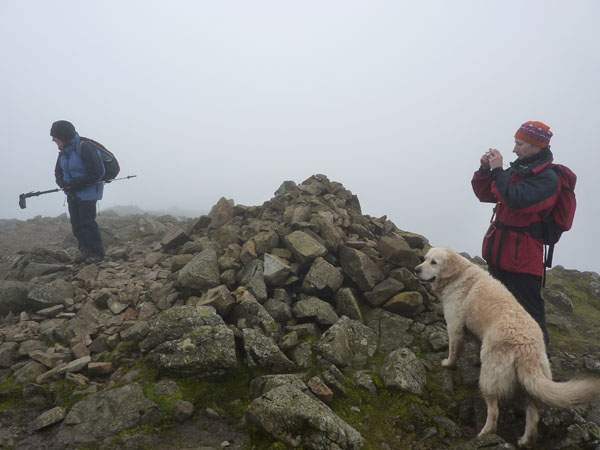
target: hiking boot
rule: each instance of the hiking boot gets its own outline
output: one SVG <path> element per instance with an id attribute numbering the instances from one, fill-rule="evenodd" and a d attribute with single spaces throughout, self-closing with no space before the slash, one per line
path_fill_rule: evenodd
<path id="1" fill-rule="evenodd" d="M 79 254 L 73 258 L 73 263 L 76 264 L 80 264 L 84 262 L 90 255 L 89 254 L 86 250 L 79 250 Z"/>
<path id="2" fill-rule="evenodd" d="M 98 255 L 90 255 L 82 262 L 85 264 L 94 264 L 100 262 L 104 260 L 104 256 Z"/>

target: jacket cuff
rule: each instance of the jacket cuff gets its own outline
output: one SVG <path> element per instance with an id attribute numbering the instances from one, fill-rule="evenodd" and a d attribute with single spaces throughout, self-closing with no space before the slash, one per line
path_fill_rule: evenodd
<path id="1" fill-rule="evenodd" d="M 498 167 L 492 170 L 491 169 L 491 173 L 494 178 L 498 176 L 499 174 L 504 173 L 504 170 L 502 168 Z"/>

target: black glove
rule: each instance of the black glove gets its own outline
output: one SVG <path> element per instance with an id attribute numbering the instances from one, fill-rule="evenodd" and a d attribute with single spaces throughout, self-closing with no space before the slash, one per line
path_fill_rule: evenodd
<path id="1" fill-rule="evenodd" d="M 83 180 L 84 179 L 78 178 L 74 178 L 76 179 L 71 180 L 70 184 L 67 186 L 68 190 L 73 191 L 77 191 L 85 187 L 86 185 Z"/>

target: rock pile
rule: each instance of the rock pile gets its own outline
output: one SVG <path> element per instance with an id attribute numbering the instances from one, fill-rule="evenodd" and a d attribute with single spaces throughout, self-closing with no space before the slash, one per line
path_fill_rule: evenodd
<path id="1" fill-rule="evenodd" d="M 425 237 L 401 230 L 385 218 L 363 216 L 358 198 L 338 183 L 316 174 L 299 185 L 287 180 L 263 206 L 246 207 L 221 198 L 208 215 L 193 220 L 141 217 L 134 221 L 111 217 L 99 220 L 105 240 L 110 243 L 105 263 L 80 267 L 70 264 L 72 249 L 41 249 L 3 257 L 0 261 L 0 370 L 0 396 L 23 398 L 29 411 L 37 411 L 31 426 L 0 430 L 0 444 L 33 448 L 41 442 L 55 441 L 57 448 L 76 448 L 80 444 L 114 445 L 123 431 L 186 421 L 195 413 L 193 404 L 182 396 L 174 379 L 208 380 L 234 378 L 249 370 L 254 374 L 249 389 L 250 400 L 244 410 L 243 424 L 289 446 L 317 449 L 360 449 L 367 442 L 364 436 L 334 411 L 335 400 L 348 398 L 348 384 L 372 397 L 388 390 L 423 397 L 433 382 L 447 395 L 455 395 L 454 380 L 439 364 L 448 345 L 440 306 L 411 272 L 430 245 Z M 431 419 L 436 425 L 425 430 L 423 449 L 468 439 L 456 421 L 480 405 L 473 399 L 469 406 L 454 404 L 453 420 L 440 412 Z M 156 386 L 172 386 L 165 395 L 177 400 L 167 414 L 165 408 L 150 399 L 143 387 L 145 366 L 160 373 Z M 461 367 L 461 383 L 472 388 L 477 378 L 476 345 Z M 580 424 L 590 436 L 593 427 L 582 416 Z M 66 399 L 56 391 L 63 385 L 71 386 Z M 239 449 L 247 438 L 239 439 L 228 446 Z M 380 448 L 395 448 L 396 443 L 379 442 Z M 409 429 L 406 439 L 412 439 L 416 430 Z M 562 306 L 570 301 L 556 294 Z M 7 426 L 9 420 L 0 415 L 0 422 Z"/>

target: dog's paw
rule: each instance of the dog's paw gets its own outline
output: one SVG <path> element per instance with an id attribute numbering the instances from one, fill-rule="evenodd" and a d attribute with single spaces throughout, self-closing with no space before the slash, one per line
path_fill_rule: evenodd
<path id="1" fill-rule="evenodd" d="M 523 448 L 531 448 L 532 446 L 532 444 L 529 438 L 524 436 L 520 438 L 517 443 L 518 447 Z"/>
<path id="2" fill-rule="evenodd" d="M 451 368 L 455 366 L 455 360 L 451 360 L 450 358 L 446 358 L 442 360 L 441 363 L 442 366 L 447 368 Z"/>

